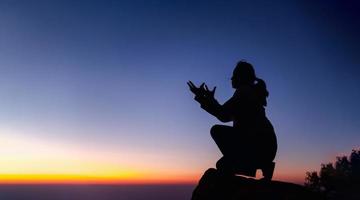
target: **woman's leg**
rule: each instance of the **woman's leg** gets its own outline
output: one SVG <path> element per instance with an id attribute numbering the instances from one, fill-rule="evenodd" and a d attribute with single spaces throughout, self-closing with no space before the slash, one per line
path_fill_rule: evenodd
<path id="1" fill-rule="evenodd" d="M 256 159 L 253 155 L 253 149 L 251 149 L 254 144 L 250 139 L 248 134 L 239 130 L 229 126 L 219 125 L 214 125 L 211 129 L 211 135 L 220 150 L 223 156 L 217 163 L 215 167 L 225 173 L 231 174 L 238 173 L 249 176 L 255 176 L 256 172 L 256 168 L 252 164 L 253 160 Z"/>
<path id="2" fill-rule="evenodd" d="M 222 125 L 215 125 L 210 129 L 211 136 L 217 145 L 223 155 L 229 156 L 235 153 L 234 151 L 234 147 L 235 143 L 234 144 L 236 134 L 233 127 Z"/>
<path id="3" fill-rule="evenodd" d="M 230 126 L 220 125 L 214 125 L 211 129 L 210 133 L 215 142 L 223 155 L 227 157 L 232 158 L 240 159 L 250 157 L 248 158 L 253 158 L 254 146 L 257 144 L 254 144 L 254 138 L 250 137 L 252 135 L 250 135 L 246 132 L 241 132 L 240 130 Z"/>
<path id="4" fill-rule="evenodd" d="M 256 172 L 256 169 L 261 168 L 265 179 L 271 180 L 272 175 L 274 168 L 274 163 L 271 161 L 274 159 L 276 151 L 276 138 L 274 132 L 265 132 L 257 133 L 256 131 L 248 132 L 239 130 L 229 126 L 219 125 L 214 125 L 211 129 L 211 135 L 221 152 L 224 156 L 216 163 L 217 168 L 226 173 L 231 174 L 240 174 L 250 176 L 255 176 Z"/>

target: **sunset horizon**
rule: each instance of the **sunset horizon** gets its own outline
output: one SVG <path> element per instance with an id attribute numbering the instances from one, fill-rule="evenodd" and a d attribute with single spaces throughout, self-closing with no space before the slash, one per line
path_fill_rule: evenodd
<path id="1" fill-rule="evenodd" d="M 192 169 L 191 165 L 186 169 L 179 169 L 176 172 L 173 168 L 160 166 L 149 168 L 150 164 L 134 160 L 130 162 L 138 164 L 124 164 L 129 162 L 129 160 L 123 161 L 112 158 L 111 156 L 115 156 L 109 149 L 104 147 L 102 151 L 94 152 L 87 146 L 81 147 L 75 144 L 64 144 L 54 141 L 45 141 L 42 139 L 28 138 L 24 135 L 20 134 L 16 134 L 12 131 L 2 129 L 2 147 L 12 149 L 4 154 L 0 154 L 3 158 L 0 162 L 0 184 L 196 184 L 204 171 L 208 168 L 215 167 L 215 163 L 202 169 Z M 291 182 L 299 184 L 303 184 L 305 180 L 305 172 L 310 171 L 319 170 L 321 162 L 316 168 L 295 168 L 292 166 L 284 166 L 291 171 L 285 171 L 286 168 L 279 169 L 275 168 L 274 180 Z M 334 161 L 336 156 L 345 155 L 345 152 L 334 155 L 328 162 Z M 257 177 L 261 177 L 261 172 L 258 170 Z M 327 158 L 323 158 L 325 163 Z M 5 159 L 7 155 L 9 159 Z M 22 156 L 15 156 L 19 154 Z M 104 157 L 106 155 L 111 157 Z"/>

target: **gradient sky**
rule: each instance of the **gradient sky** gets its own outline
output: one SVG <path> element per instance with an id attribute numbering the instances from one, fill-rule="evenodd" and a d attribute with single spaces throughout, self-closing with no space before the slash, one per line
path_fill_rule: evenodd
<path id="1" fill-rule="evenodd" d="M 320 163 L 332 161 L 336 156 L 349 153 L 360 145 L 360 108 L 358 104 L 360 97 L 360 26 L 359 3 L 354 0 L 334 1 L 168 1 L 151 0 L 135 1 L 5 1 L 0 1 L 0 182 L 78 181 L 179 182 L 196 181 L 208 167 L 213 167 L 221 155 L 209 134 L 210 127 L 218 121 L 200 108 L 187 88 L 186 81 L 191 80 L 198 84 L 204 81 L 211 86 L 217 86 L 216 96 L 222 103 L 232 95 L 230 80 L 232 71 L 237 61 L 244 58 L 254 65 L 258 76 L 266 81 L 270 94 L 268 101 L 267 114 L 276 129 L 279 146 L 276 162 L 275 179 L 302 182 L 306 171 L 319 169 Z"/>

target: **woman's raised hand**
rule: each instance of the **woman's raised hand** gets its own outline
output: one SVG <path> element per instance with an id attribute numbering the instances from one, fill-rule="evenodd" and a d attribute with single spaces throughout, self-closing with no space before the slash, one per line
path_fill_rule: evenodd
<path id="1" fill-rule="evenodd" d="M 200 96 L 204 97 L 208 99 L 213 99 L 215 94 L 216 88 L 215 86 L 211 91 L 205 83 L 203 83 L 198 87 L 196 87 L 195 83 L 194 85 L 192 81 L 188 81 L 187 84 L 189 87 L 191 92 L 195 94 L 196 96 Z"/>
<path id="2" fill-rule="evenodd" d="M 216 92 L 216 86 L 212 89 L 214 90 L 209 90 L 208 86 L 205 84 L 204 86 L 205 96 L 209 98 L 214 98 L 215 90 Z"/>
<path id="3" fill-rule="evenodd" d="M 205 83 L 202 83 L 199 87 L 195 87 L 197 86 L 193 84 L 192 81 L 188 81 L 187 84 L 189 87 L 190 91 L 196 95 L 197 96 L 203 96 L 205 93 L 205 87 L 204 89 Z"/>

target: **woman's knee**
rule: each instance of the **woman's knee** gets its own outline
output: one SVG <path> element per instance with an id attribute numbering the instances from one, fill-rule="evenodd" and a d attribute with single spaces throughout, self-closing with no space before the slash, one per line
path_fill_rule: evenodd
<path id="1" fill-rule="evenodd" d="M 225 127 L 222 125 L 215 125 L 210 129 L 210 133 L 212 138 L 216 138 L 219 133 L 223 131 L 221 130 Z"/>

